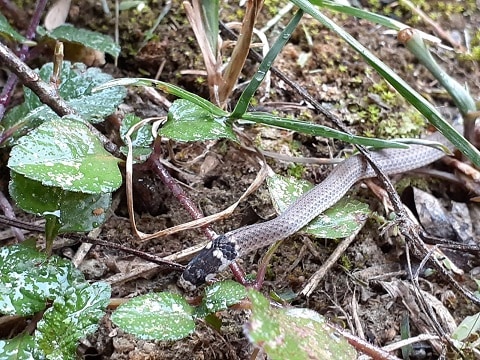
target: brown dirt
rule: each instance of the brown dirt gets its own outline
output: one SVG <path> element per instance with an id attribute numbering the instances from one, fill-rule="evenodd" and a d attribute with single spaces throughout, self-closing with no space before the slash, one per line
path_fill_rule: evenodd
<path id="1" fill-rule="evenodd" d="M 340 117 L 356 132 L 387 136 L 405 136 L 416 132 L 412 125 L 421 122 L 417 114 L 398 96 L 386 100 L 390 89 L 348 46 L 327 30 L 306 16 L 303 22 L 313 42 L 309 44 L 302 29 L 297 30 L 275 64 Z M 381 346 L 400 339 L 399 325 L 409 314 L 402 300 L 393 298 L 386 292 L 380 281 L 371 280 L 373 275 L 382 275 L 382 281 L 406 279 L 403 245 L 400 238 L 389 231 L 380 236 L 380 216 L 386 216 L 380 202 L 368 191 L 356 186 L 352 193 L 369 203 L 379 216 L 371 219 L 310 298 L 298 296 L 292 305 L 314 309 L 333 322 L 354 330 L 376 345 Z M 181 75 L 184 70 L 204 70 L 199 49 L 179 1 L 173 1 L 173 7 L 156 32 L 157 36 L 140 50 L 144 33 L 163 5 L 155 2 L 151 13 L 122 12 L 120 27 L 123 51 L 119 67 L 124 76 L 138 76 L 139 69 L 153 76 L 164 61 L 160 80 L 177 84 L 202 96 L 208 96 L 208 90 L 201 75 Z M 216 332 L 201 322 L 193 335 L 182 341 L 168 342 L 150 342 L 136 339 L 116 328 L 106 315 L 97 332 L 88 338 L 87 349 L 98 359 L 248 359 L 253 349 L 241 331 L 246 314 L 232 309 L 219 314 L 223 322 L 222 332 Z M 214 214 L 235 201 L 254 179 L 258 168 L 249 155 L 234 143 L 223 140 L 217 142 L 182 144 L 172 144 L 173 159 L 168 160 L 180 170 L 172 172 L 206 215 Z M 452 102 L 433 78 L 393 37 L 366 21 L 333 15 L 335 19 L 349 32 L 400 74 L 404 79 L 446 113 Z M 262 293 L 298 292 L 334 249 L 338 242 L 308 239 L 303 235 L 295 235 L 283 243 L 271 261 Z M 189 221 L 189 215 L 153 174 L 136 172 L 136 189 L 139 229 L 148 233 Z M 127 217 L 123 192 L 118 192 L 119 205 L 102 229 L 100 238 L 162 256 L 174 253 L 204 240 L 204 234 L 196 229 L 139 245 L 133 237 Z M 258 144 L 269 150 L 308 157 L 324 157 L 342 151 L 346 146 L 339 142 L 255 126 L 244 126 L 242 130 Z M 119 270 L 127 271 L 135 259 L 111 249 L 96 246 L 86 258 L 82 269 L 91 280 L 107 280 Z M 220 233 L 272 216 L 274 211 L 266 191 L 263 187 L 245 201 L 229 219 L 215 223 L 214 228 Z M 177 273 L 159 272 L 128 282 L 114 285 L 112 296 L 126 298 L 153 291 L 166 290 L 183 293 L 176 285 Z M 436 47 L 434 51 L 450 74 L 468 87 L 477 100 L 480 94 L 478 62 L 460 61 L 454 52 Z M 470 305 L 448 284 L 434 275 L 423 280 L 424 287 L 442 301 L 458 322 L 466 315 L 474 312 Z M 90 1 L 74 1 L 70 21 L 76 25 L 112 34 L 114 20 L 100 15 L 99 5 Z M 271 97 L 258 105 L 296 116 L 314 117 L 304 106 L 294 110 L 279 108 L 278 102 L 298 103 L 302 100 L 280 81 L 273 76 Z M 464 29 L 476 29 L 480 23 L 480 13 L 478 9 L 467 13 L 448 16 L 441 14 L 437 21 L 444 30 L 461 34 Z M 328 167 L 309 165 L 302 167 L 268 160 L 278 173 L 301 173 L 303 178 L 319 183 L 328 171 Z M 131 88 L 127 103 L 142 117 L 165 115 L 165 110 L 144 97 L 138 90 Z M 264 250 L 242 259 L 247 272 L 256 271 L 258 261 Z M 380 113 L 374 122 L 368 114 L 368 106 L 375 106 Z M 221 13 L 225 20 L 232 21 L 235 13 L 231 8 Z M 448 195 L 444 186 L 437 184 L 434 188 L 447 199 Z M 403 11 L 401 21 L 412 21 L 409 11 Z M 245 73 L 251 75 L 256 65 L 249 61 Z M 473 264 L 457 264 L 468 274 Z M 467 274 L 462 284 L 474 290 Z M 431 34 L 432 30 L 420 22 L 417 27 Z M 305 56 L 307 60 L 302 67 L 297 62 Z M 418 334 L 418 328 L 412 324 L 412 335 Z M 267 19 L 271 16 L 265 11 L 261 19 Z M 231 277 L 226 271 L 220 278 Z M 322 117 L 320 123 L 330 125 Z"/>

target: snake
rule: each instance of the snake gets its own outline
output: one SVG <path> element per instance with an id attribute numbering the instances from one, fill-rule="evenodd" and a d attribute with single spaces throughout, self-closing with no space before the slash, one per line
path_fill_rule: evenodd
<path id="1" fill-rule="evenodd" d="M 178 282 L 181 287 L 188 290 L 192 290 L 205 283 L 213 280 L 216 274 L 222 271 L 237 259 L 242 257 L 249 253 L 284 239 L 299 231 L 316 217 L 340 200 L 356 182 L 377 176 L 374 170 L 360 153 L 348 158 L 336 166 L 323 181 L 299 197 L 280 215 L 268 221 L 242 227 L 218 236 L 206 245 L 187 265 Z M 430 164 L 445 156 L 445 152 L 441 148 L 416 144 L 412 144 L 406 149 L 388 148 L 370 152 L 372 159 L 383 172 L 388 175 L 398 174 L 417 169 Z M 453 152 L 454 146 L 444 137 L 438 131 L 424 139 L 439 143 Z"/>

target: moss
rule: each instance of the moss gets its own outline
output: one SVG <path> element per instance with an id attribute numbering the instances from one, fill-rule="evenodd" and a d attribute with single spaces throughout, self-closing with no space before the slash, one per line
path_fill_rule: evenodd
<path id="1" fill-rule="evenodd" d="M 298 179 L 301 179 L 305 173 L 306 172 L 306 168 L 303 165 L 299 164 L 290 164 L 287 170 L 288 175 Z"/>
<path id="2" fill-rule="evenodd" d="M 351 271 L 353 267 L 353 265 L 351 261 L 348 256 L 344 254 L 344 255 L 341 256 L 340 261 L 341 265 L 348 271 Z"/>
<path id="3" fill-rule="evenodd" d="M 349 108 L 350 111 L 358 121 L 362 124 L 362 133 L 364 136 L 385 138 L 400 137 L 414 137 L 420 134 L 425 124 L 423 116 L 415 109 L 407 104 L 405 100 L 397 93 L 391 89 L 390 85 L 383 80 L 380 80 L 368 89 L 370 96 L 363 98 L 355 108 Z"/>
<path id="4" fill-rule="evenodd" d="M 463 61 L 480 61 L 480 30 L 477 30 L 473 36 L 472 37 L 470 43 L 470 53 L 466 54 L 463 54 L 459 55 L 459 59 Z"/>

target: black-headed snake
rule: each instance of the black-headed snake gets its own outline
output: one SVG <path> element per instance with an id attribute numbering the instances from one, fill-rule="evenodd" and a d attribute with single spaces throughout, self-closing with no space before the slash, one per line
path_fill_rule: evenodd
<path id="1" fill-rule="evenodd" d="M 375 172 L 361 155 L 354 155 L 335 167 L 325 180 L 300 197 L 276 218 L 265 222 L 247 226 L 231 231 L 219 236 L 210 243 L 195 257 L 191 260 L 179 281 L 180 285 L 187 289 L 192 289 L 212 279 L 216 273 L 223 270 L 236 259 L 241 257 L 248 253 L 283 239 L 297 232 L 310 222 L 317 216 L 340 200 L 345 194 L 357 181 L 376 176 Z M 410 145 L 409 149 L 385 149 L 371 152 L 371 156 L 378 166 L 387 174 L 396 174 L 405 172 L 425 166 L 443 157 L 445 153 L 437 148 L 420 145 Z M 453 150 L 453 146 L 439 133 L 435 133 L 425 139 L 438 142 Z"/>

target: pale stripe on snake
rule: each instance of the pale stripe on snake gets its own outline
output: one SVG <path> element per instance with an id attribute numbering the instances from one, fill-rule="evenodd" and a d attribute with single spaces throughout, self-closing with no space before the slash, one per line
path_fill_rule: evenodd
<path id="1" fill-rule="evenodd" d="M 216 273 L 223 270 L 236 259 L 252 251 L 269 245 L 285 238 L 297 232 L 317 216 L 340 200 L 345 194 L 357 181 L 375 176 L 375 172 L 361 155 L 356 155 L 349 158 L 335 167 L 325 180 L 300 197 L 280 215 L 272 220 L 239 228 L 219 236 L 210 243 L 195 257 L 190 261 L 180 279 L 178 284 L 187 289 L 193 289 L 207 281 L 211 280 Z M 429 164 L 439 159 L 446 154 L 437 148 L 419 145 L 410 145 L 409 149 L 385 149 L 371 152 L 371 156 L 378 166 L 387 174 L 396 174 L 419 168 Z M 425 139 L 438 142 L 453 150 L 453 146 L 439 133 L 435 133 Z"/>

